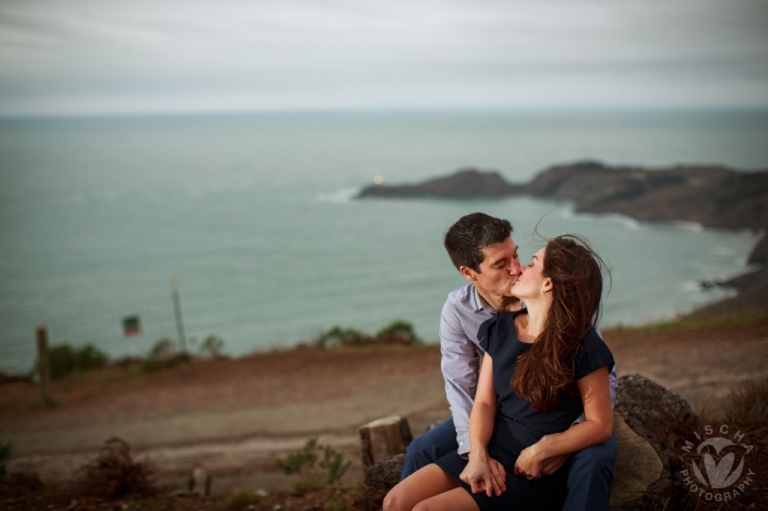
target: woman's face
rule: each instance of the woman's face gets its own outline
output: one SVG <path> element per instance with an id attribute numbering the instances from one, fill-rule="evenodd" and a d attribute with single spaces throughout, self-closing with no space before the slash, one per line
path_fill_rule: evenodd
<path id="1" fill-rule="evenodd" d="M 545 248 L 542 248 L 533 256 L 529 264 L 521 267 L 522 272 L 513 286 L 511 290 L 512 295 L 522 299 L 529 299 L 534 298 L 543 294 L 546 287 L 546 281 L 550 280 L 543 276 L 544 261 L 546 253 Z"/>

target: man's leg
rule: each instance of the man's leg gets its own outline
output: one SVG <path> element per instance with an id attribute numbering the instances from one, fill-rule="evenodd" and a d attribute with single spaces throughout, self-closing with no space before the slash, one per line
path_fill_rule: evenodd
<path id="1" fill-rule="evenodd" d="M 431 430 L 413 440 L 408 446 L 401 476 L 402 480 L 421 468 L 435 461 L 450 452 L 458 449 L 454 424 L 452 417 Z"/>
<path id="2" fill-rule="evenodd" d="M 586 448 L 571 455 L 565 468 L 568 472 L 566 501 L 562 510 L 566 511 L 595 511 L 608 510 L 610 501 L 613 478 L 613 470 L 617 457 L 618 448 L 616 438 L 614 434 L 604 443 Z"/>

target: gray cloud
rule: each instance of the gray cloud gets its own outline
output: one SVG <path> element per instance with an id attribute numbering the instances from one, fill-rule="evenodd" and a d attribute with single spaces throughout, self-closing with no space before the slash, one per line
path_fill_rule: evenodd
<path id="1" fill-rule="evenodd" d="M 0 7 L 0 115 L 320 108 L 445 108 L 553 106 L 583 107 L 768 106 L 768 32 L 764 28 L 768 4 L 760 0 L 683 0 L 674 2 L 610 0 L 538 1 L 462 1 L 386 2 L 289 0 L 285 2 L 233 1 L 216 3 L 136 0 L 132 2 L 7 0 Z"/>

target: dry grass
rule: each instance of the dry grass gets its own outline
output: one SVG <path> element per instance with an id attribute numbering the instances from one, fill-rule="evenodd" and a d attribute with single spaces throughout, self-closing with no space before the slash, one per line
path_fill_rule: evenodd
<path id="1" fill-rule="evenodd" d="M 90 495 L 110 499 L 125 496 L 144 497 L 156 494 L 156 490 L 151 482 L 151 472 L 144 464 L 136 462 L 131 455 L 131 448 L 126 442 L 118 438 L 114 437 L 108 440 L 96 459 L 85 467 L 85 474 L 77 486 L 83 495 Z"/>
<path id="2" fill-rule="evenodd" d="M 737 424 L 746 428 L 768 427 L 768 373 L 759 377 L 746 380 L 737 385 L 731 392 L 731 398 L 728 403 L 728 407 L 725 412 L 725 419 L 728 423 Z"/>

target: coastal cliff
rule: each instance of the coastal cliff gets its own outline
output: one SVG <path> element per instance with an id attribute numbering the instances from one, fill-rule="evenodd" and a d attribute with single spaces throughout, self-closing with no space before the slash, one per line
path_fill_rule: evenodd
<path id="1" fill-rule="evenodd" d="M 644 222 L 668 222 L 673 221 L 694 222 L 707 227 L 730 229 L 751 229 L 757 232 L 768 230 L 768 170 L 748 172 L 710 165 L 692 165 L 653 170 L 633 167 L 610 167 L 595 161 L 554 166 L 541 172 L 530 183 L 514 184 L 506 182 L 498 172 L 465 169 L 449 176 L 429 180 L 419 184 L 394 186 L 373 186 L 363 189 L 357 197 L 406 198 L 497 198 L 519 196 L 574 201 L 575 211 L 593 213 L 618 213 Z M 704 318 L 741 312 L 768 312 L 768 241 L 768 235 L 756 245 L 747 263 L 763 266 L 756 271 L 722 282 L 705 282 L 707 286 L 719 285 L 739 289 L 739 295 L 696 311 L 691 316 Z"/>
<path id="2" fill-rule="evenodd" d="M 576 211 L 595 213 L 618 213 L 643 221 L 681 221 L 696 222 L 708 227 L 730 228 L 768 229 L 768 171 L 742 172 L 719 166 L 695 165 L 653 170 L 630 167 L 614 167 L 595 162 L 582 162 L 551 167 L 539 174 L 530 182 L 525 184 L 507 183 L 497 171 L 484 172 L 474 169 L 464 169 L 450 176 L 429 180 L 419 184 L 392 186 L 369 186 L 360 192 L 359 198 L 377 197 L 492 198 L 523 196 L 574 201 Z"/>
<path id="3" fill-rule="evenodd" d="M 449 198 L 498 198 L 523 193 L 525 185 L 513 185 L 506 182 L 498 172 L 492 171 L 480 171 L 476 169 L 463 169 L 450 176 L 432 179 L 416 185 L 376 185 L 363 189 L 357 197 L 426 197 Z"/>

